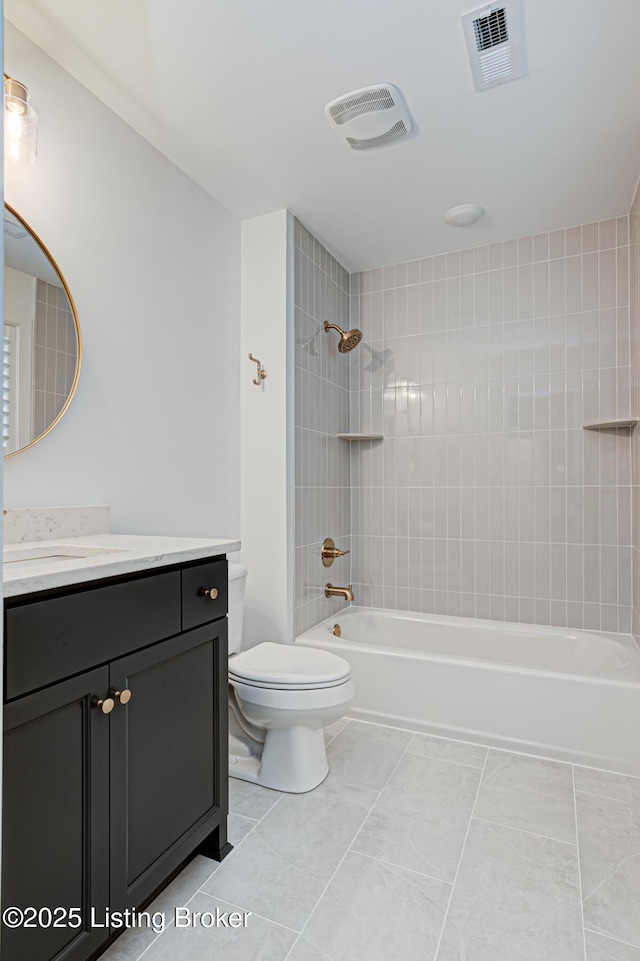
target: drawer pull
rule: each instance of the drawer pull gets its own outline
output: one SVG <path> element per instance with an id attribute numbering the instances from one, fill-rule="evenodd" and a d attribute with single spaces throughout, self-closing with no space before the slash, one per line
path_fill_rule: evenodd
<path id="1" fill-rule="evenodd" d="M 125 689 L 121 691 L 114 691 L 113 696 L 120 704 L 125 705 L 131 700 L 132 694 L 129 689 Z"/>
<path id="2" fill-rule="evenodd" d="M 218 589 L 214 587 L 210 589 L 204 589 L 200 588 L 199 593 L 198 591 L 199 596 L 203 596 L 211 600 L 215 600 L 218 596 Z"/>
<path id="3" fill-rule="evenodd" d="M 108 714 L 114 709 L 115 705 L 115 701 L 110 697 L 98 700 L 96 706 L 103 714 Z"/>

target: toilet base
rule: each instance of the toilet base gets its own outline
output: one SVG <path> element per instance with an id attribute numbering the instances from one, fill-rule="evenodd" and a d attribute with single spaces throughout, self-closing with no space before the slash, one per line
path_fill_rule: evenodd
<path id="1" fill-rule="evenodd" d="M 264 744 L 255 741 L 232 723 L 229 741 L 229 776 L 253 782 L 272 789 L 290 793 L 305 793 L 312 790 L 326 779 L 329 769 L 326 753 L 323 728 L 315 730 L 301 725 L 267 730 Z"/>

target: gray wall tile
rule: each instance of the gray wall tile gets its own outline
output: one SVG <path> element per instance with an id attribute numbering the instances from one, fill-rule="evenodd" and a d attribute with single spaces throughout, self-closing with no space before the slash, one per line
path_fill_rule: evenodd
<path id="1" fill-rule="evenodd" d="M 329 581 L 343 586 L 350 582 L 350 557 L 340 558 L 329 571 L 322 566 L 319 554 L 324 537 L 331 536 L 342 549 L 350 549 L 351 522 L 349 444 L 337 439 L 335 434 L 349 431 L 349 356 L 337 352 L 338 335 L 334 332 L 324 333 L 323 326 L 325 319 L 346 328 L 350 326 L 349 290 L 366 291 L 370 290 L 370 276 L 353 275 L 350 282 L 346 271 L 297 219 L 294 228 L 295 259 L 294 278 L 295 303 L 294 326 L 295 373 L 295 483 L 296 495 L 295 518 L 295 625 L 297 634 L 343 608 L 345 601 L 324 598 L 324 585 Z"/>
<path id="2" fill-rule="evenodd" d="M 416 268 L 391 264 L 375 272 L 381 314 L 372 323 L 364 272 L 352 286 L 351 309 L 364 331 L 363 345 L 351 356 L 350 414 L 352 430 L 382 430 L 386 440 L 374 450 L 379 469 L 372 470 L 370 449 L 352 444 L 350 471 L 362 503 L 385 506 L 352 513 L 356 600 L 380 607 L 408 604 L 407 589 L 420 582 L 423 610 L 618 630 L 631 619 L 631 461 L 640 457 L 620 431 L 592 433 L 582 431 L 584 420 L 626 414 L 640 391 L 640 328 L 630 340 L 633 324 L 640 325 L 639 201 L 631 216 L 420 261 L 420 288 Z M 405 579 L 407 545 L 412 558 L 411 583 Z M 366 541 L 368 563 L 360 565 L 357 555 Z"/>

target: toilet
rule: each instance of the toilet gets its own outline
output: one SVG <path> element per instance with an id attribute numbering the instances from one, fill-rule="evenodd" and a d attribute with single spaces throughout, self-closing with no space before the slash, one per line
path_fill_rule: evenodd
<path id="1" fill-rule="evenodd" d="M 265 641 L 246 651 L 241 651 L 245 582 L 248 570 L 240 564 L 229 563 L 229 625 L 229 772 L 231 776 L 284 792 L 303 793 L 312 790 L 326 778 L 329 770 L 325 747 L 323 728 L 343 716 L 353 702 L 354 690 L 350 667 L 346 660 L 330 652 Z"/>

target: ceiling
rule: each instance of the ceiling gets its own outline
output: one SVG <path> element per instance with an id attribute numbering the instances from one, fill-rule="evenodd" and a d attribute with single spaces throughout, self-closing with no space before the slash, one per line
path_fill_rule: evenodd
<path id="1" fill-rule="evenodd" d="M 320 5 L 291 0 L 181 0 L 112 0 L 100 4 L 79 0 L 5 0 L 5 16 L 234 214 L 243 219 L 287 207 L 339 254 L 347 267 L 371 267 L 627 213 L 640 169 L 640 54 L 640 3 L 636 0 L 521 0 L 528 70 L 524 78 L 477 94 L 472 81 L 459 15 L 479 5 L 470 0 L 324 0 Z M 350 90 L 379 82 L 392 82 L 402 91 L 416 125 L 413 135 L 399 143 L 363 153 L 348 149 L 333 132 L 324 115 L 324 104 Z M 486 207 L 487 215 L 473 227 L 457 229 L 443 223 L 443 214 L 450 206 L 473 202 Z"/>
<path id="2" fill-rule="evenodd" d="M 28 232 L 20 238 L 16 238 L 8 234 L 5 226 L 3 241 L 4 245 L 4 265 L 61 288 L 60 279 L 47 257 Z M 16 219 L 5 209 L 5 222 L 17 223 Z"/>

